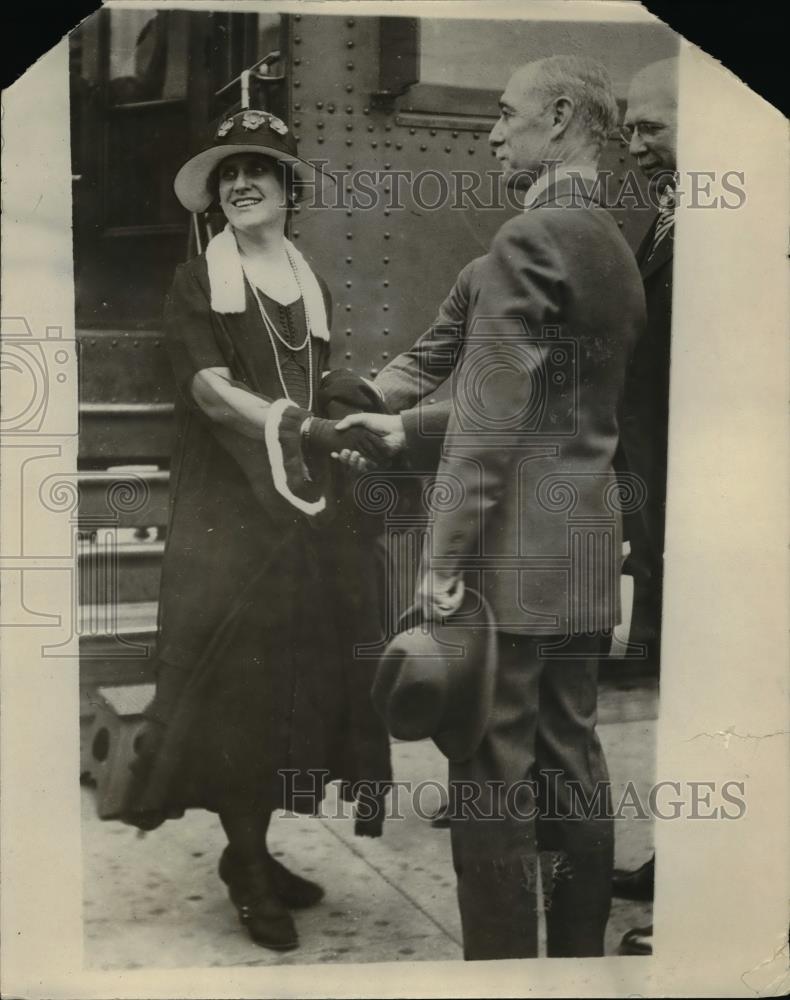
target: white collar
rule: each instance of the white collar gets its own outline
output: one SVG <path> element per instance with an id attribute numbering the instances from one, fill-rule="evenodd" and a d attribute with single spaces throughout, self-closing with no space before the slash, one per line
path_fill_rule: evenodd
<path id="1" fill-rule="evenodd" d="M 543 193 L 552 185 L 561 180 L 569 178 L 578 179 L 593 182 L 597 180 L 598 175 L 596 169 L 586 165 L 575 165 L 570 163 L 554 168 L 550 165 L 537 179 L 527 191 L 523 204 L 524 211 L 531 209 Z"/>

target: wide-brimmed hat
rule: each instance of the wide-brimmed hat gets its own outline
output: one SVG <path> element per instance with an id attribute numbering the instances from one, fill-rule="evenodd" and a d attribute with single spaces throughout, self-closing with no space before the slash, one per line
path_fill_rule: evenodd
<path id="1" fill-rule="evenodd" d="M 372 701 L 393 736 L 403 740 L 431 739 L 450 761 L 465 761 L 476 751 L 486 731 L 493 707 L 497 668 L 496 630 L 490 607 L 479 593 L 467 587 L 460 609 L 443 621 L 426 622 L 418 609 L 412 607 L 401 619 L 398 633 L 388 645 L 379 663 L 372 688 Z"/>
<path id="2" fill-rule="evenodd" d="M 179 170 L 174 180 L 174 190 L 181 204 L 192 213 L 208 210 L 214 196 L 208 185 L 210 175 L 222 160 L 235 154 L 253 153 L 267 156 L 290 165 L 298 180 L 320 183 L 330 176 L 299 156 L 296 141 L 286 124 L 279 118 L 268 112 L 257 110 L 244 110 L 224 119 L 217 128 L 209 146 L 189 159 Z"/>

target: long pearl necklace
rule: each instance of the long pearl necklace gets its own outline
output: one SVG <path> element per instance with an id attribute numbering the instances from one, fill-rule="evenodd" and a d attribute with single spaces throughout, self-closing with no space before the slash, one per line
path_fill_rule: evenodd
<path id="1" fill-rule="evenodd" d="M 279 332 L 269 316 L 257 288 L 242 262 L 242 267 L 256 299 L 262 319 L 270 341 L 274 357 L 277 374 L 284 395 L 289 401 L 294 402 L 287 389 L 283 375 L 276 343 L 277 340 L 289 351 L 297 353 L 307 346 L 308 358 L 308 398 L 307 409 L 312 411 L 313 394 L 312 325 L 297 266 L 290 249 L 286 246 L 286 254 L 294 276 L 302 300 L 306 323 L 306 334 L 304 342 L 297 346 L 290 344 Z"/>

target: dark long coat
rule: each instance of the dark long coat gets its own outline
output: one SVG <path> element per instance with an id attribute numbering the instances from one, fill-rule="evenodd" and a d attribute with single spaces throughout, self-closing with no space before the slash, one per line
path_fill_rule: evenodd
<path id="1" fill-rule="evenodd" d="M 179 267 L 165 308 L 166 338 L 178 388 L 168 537 L 162 570 L 157 693 L 148 715 L 164 727 L 161 743 L 137 760 L 126 819 L 149 828 L 191 806 L 220 810 L 243 803 L 315 812 L 329 780 L 342 779 L 345 798 L 359 798 L 359 782 L 386 784 L 391 777 L 387 735 L 369 703 L 372 664 L 355 659 L 354 644 L 379 639 L 377 579 L 370 540 L 375 527 L 346 507 L 326 468 L 300 498 L 313 503 L 321 491 L 329 493 L 325 511 L 306 515 L 278 492 L 268 445 L 212 422 L 195 404 L 189 391 L 195 373 L 203 368 L 227 367 L 238 385 L 270 401 L 283 398 L 272 347 L 249 285 L 245 313 L 222 315 L 211 310 L 206 258 L 199 257 Z M 279 444 L 285 465 L 301 464 L 299 433 L 303 410 L 289 406 L 280 424 Z M 328 360 L 328 343 L 313 338 L 313 392 L 317 401 L 327 406 L 327 391 L 319 385 Z M 375 408 L 360 379 L 346 409 Z M 307 328 L 302 307 L 293 309 L 294 343 L 301 343 Z M 306 346 L 289 363 L 307 371 Z M 283 370 L 287 383 L 298 383 L 298 372 Z M 379 819 L 362 832 L 380 832 Z"/>

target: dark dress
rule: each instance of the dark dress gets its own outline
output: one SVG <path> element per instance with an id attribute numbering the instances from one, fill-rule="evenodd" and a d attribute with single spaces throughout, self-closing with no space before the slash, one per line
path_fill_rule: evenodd
<path id="1" fill-rule="evenodd" d="M 375 580 L 366 530 L 355 531 L 353 512 L 344 514 L 342 496 L 333 495 L 322 514 L 306 515 L 276 491 L 266 442 L 246 437 L 209 420 L 192 399 L 190 388 L 194 373 L 206 367 L 227 367 L 236 383 L 270 401 L 284 397 L 270 340 L 249 284 L 244 314 L 218 314 L 211 310 L 206 260 L 202 256 L 179 267 L 165 308 L 166 337 L 178 387 L 169 526 L 161 582 L 157 693 L 147 715 L 162 723 L 162 741 L 136 761 L 125 820 L 148 829 L 192 806 L 220 811 L 242 805 L 316 812 L 328 781 L 341 778 L 344 797 L 360 799 L 359 782 L 387 784 L 391 777 L 387 734 L 369 702 L 372 665 L 354 659 L 353 645 L 379 636 Z M 308 345 L 294 352 L 274 340 L 289 398 L 305 409 L 309 398 Z M 286 308 L 261 294 L 269 316 L 290 345 L 304 345 L 307 323 L 301 299 Z M 318 401 L 321 375 L 328 365 L 328 343 L 311 337 L 313 396 Z M 298 431 L 304 413 L 290 408 L 282 426 L 284 450 L 299 448 Z M 306 484 L 302 498 L 309 501 L 332 488 L 327 470 Z M 358 832 L 379 833 L 380 821 L 376 822 Z M 339 560 L 353 578 L 338 578 Z"/>

